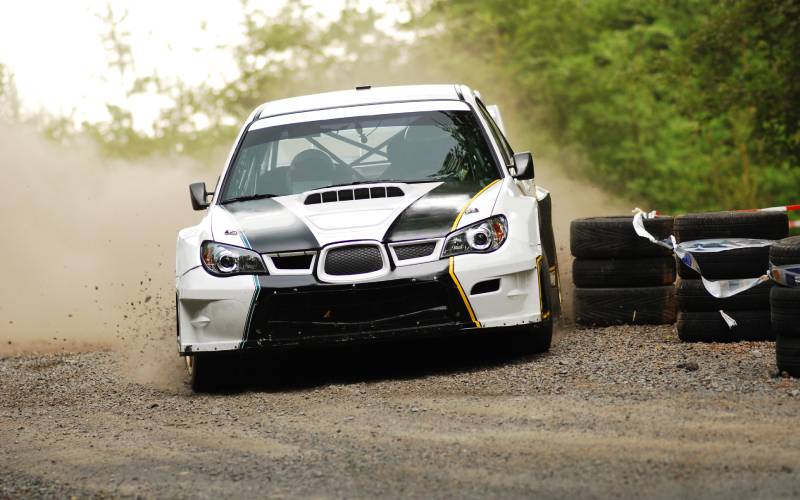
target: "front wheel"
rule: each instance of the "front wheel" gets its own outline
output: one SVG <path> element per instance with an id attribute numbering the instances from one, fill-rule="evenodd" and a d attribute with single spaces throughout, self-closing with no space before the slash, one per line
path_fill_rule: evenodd
<path id="1" fill-rule="evenodd" d="M 231 388 L 237 380 L 235 376 L 238 372 L 238 366 L 235 362 L 236 357 L 230 353 L 208 352 L 210 353 L 196 353 L 185 356 L 186 364 L 189 375 L 191 389 L 196 392 L 213 392 Z"/>
<path id="2" fill-rule="evenodd" d="M 548 318 L 539 323 L 518 326 L 514 327 L 513 331 L 509 332 L 510 347 L 513 353 L 525 355 L 542 353 L 548 351 L 551 345 L 552 339 L 553 325 L 552 318 Z"/>

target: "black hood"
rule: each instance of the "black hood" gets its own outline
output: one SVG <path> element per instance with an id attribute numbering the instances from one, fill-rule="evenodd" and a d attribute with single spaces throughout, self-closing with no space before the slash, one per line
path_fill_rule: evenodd
<path id="1" fill-rule="evenodd" d="M 483 187 L 476 183 L 450 183 L 442 184 L 417 200 L 399 215 L 389 229 L 384 237 L 384 241 L 389 242 L 413 239 L 434 238 L 443 237 L 449 233 L 459 213 Z"/>
<path id="2" fill-rule="evenodd" d="M 268 198 L 227 204 L 223 206 L 236 220 L 239 231 L 252 249 L 260 253 L 271 253 L 307 250 L 320 248 L 320 243 L 309 228 L 301 215 L 299 216 L 276 200 Z M 442 237 L 448 234 L 460 212 L 483 187 L 477 183 L 458 183 L 448 182 L 440 185 L 419 198 L 399 214 L 383 236 L 385 242 Z M 381 237 L 375 234 L 376 239 Z"/>
<path id="3" fill-rule="evenodd" d="M 239 229 L 252 249 L 260 253 L 269 253 L 315 249 L 320 247 L 319 243 L 311 231 L 303 221 L 284 206 L 272 199 L 265 199 L 231 203 L 223 206 L 236 219 Z"/>

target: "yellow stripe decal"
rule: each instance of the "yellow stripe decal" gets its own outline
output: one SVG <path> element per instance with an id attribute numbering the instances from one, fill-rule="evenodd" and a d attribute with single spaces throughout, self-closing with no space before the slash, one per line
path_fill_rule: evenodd
<path id="1" fill-rule="evenodd" d="M 454 272 L 454 257 L 449 257 L 449 273 L 455 284 L 467 310 L 470 318 L 477 328 L 481 327 L 474 314 L 474 312 L 461 285 Z"/>
<path id="2" fill-rule="evenodd" d="M 461 285 L 454 272 L 454 257 L 449 257 L 449 273 L 455 284 L 467 310 L 471 320 L 478 329 L 481 325 L 477 319 L 466 295 Z M 451 228 L 451 232 L 455 230 L 464 214 L 473 201 L 483 193 L 499 181 L 499 179 L 496 179 L 477 192 L 461 210 L 454 222 Z"/>
<path id="3" fill-rule="evenodd" d="M 498 178 L 487 185 L 472 197 L 469 201 L 462 209 L 459 213 L 452 226 L 451 231 L 455 230 L 457 228 L 460 221 L 466 211 L 473 201 L 477 198 L 483 193 L 499 181 Z"/>

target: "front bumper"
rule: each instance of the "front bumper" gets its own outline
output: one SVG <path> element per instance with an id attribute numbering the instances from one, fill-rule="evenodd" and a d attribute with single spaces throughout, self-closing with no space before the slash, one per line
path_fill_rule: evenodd
<path id="1" fill-rule="evenodd" d="M 336 342 L 360 339 L 376 339 L 408 334 L 416 330 L 429 333 L 455 331 L 474 327 L 467 310 L 445 268 L 432 273 L 410 278 L 401 278 L 347 285 L 314 284 L 294 287 L 265 287 L 258 291 L 246 337 L 246 345 L 293 345 L 310 342 Z"/>
<path id="2" fill-rule="evenodd" d="M 493 254 L 475 254 L 396 268 L 380 279 L 353 284 L 332 284 L 319 282 L 313 275 L 297 276 L 240 276 L 225 278 L 212 277 L 201 268 L 193 269 L 178 279 L 178 340 L 181 353 L 365 341 L 377 341 L 398 338 L 444 336 L 477 330 L 481 327 L 502 327 L 542 322 L 547 316 L 543 311 L 540 293 L 538 255 L 527 245 L 525 254 L 510 241 Z M 497 280 L 498 288 L 488 293 L 473 293 L 473 286 L 487 280 Z"/>

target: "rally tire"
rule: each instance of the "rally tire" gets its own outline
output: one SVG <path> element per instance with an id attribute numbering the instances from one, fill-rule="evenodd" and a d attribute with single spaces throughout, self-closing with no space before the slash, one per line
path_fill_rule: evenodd
<path id="1" fill-rule="evenodd" d="M 672 284 L 676 279 L 675 260 L 671 257 L 651 257 L 635 259 L 574 259 L 572 272 L 574 284 L 578 287 L 587 288 L 630 287 L 664 286 Z"/>
<path id="2" fill-rule="evenodd" d="M 776 339 L 776 359 L 778 370 L 782 373 L 784 372 L 793 377 L 800 377 L 800 337 L 783 335 L 779 332 Z"/>
<path id="3" fill-rule="evenodd" d="M 769 259 L 770 246 L 762 247 L 737 248 L 720 252 L 703 253 L 697 252 L 692 254 L 700 268 L 703 276 L 709 280 L 716 280 L 758 277 L 768 273 Z M 678 260 L 678 276 L 685 279 L 700 279 L 700 274 Z"/>
<path id="4" fill-rule="evenodd" d="M 236 353 L 226 352 L 202 352 L 188 355 L 187 366 L 189 370 L 190 386 L 194 392 L 215 392 L 227 390 L 234 388 L 238 380 L 238 366 Z"/>
<path id="5" fill-rule="evenodd" d="M 679 312 L 676 323 L 676 328 L 679 338 L 685 342 L 726 342 L 775 340 L 770 324 L 770 311 L 737 311 L 725 312 L 736 321 L 737 325 L 732 328 L 729 327 L 719 312 Z"/>
<path id="6" fill-rule="evenodd" d="M 775 286 L 770 293 L 771 316 L 773 329 L 778 335 L 789 336 L 800 338 L 800 288 L 794 288 Z"/>
<path id="7" fill-rule="evenodd" d="M 677 282 L 676 292 L 677 307 L 679 311 L 688 312 L 715 312 L 720 310 L 729 311 L 752 310 L 770 310 L 770 291 L 774 283 L 769 281 L 731 297 L 721 299 L 713 297 L 706 289 L 700 279 L 682 279 Z"/>
<path id="8" fill-rule="evenodd" d="M 675 236 L 678 242 L 691 241 L 705 239 L 730 238 L 747 238 L 775 240 L 785 238 L 788 234 L 788 215 L 783 212 L 732 212 L 716 212 L 689 214 L 681 216 L 675 218 L 674 226 Z"/>
<path id="9" fill-rule="evenodd" d="M 671 254 L 670 250 L 655 244 L 637 235 L 633 227 L 633 216 L 611 216 L 605 217 L 584 218 L 573 220 L 570 225 L 570 246 L 573 257 L 582 258 L 630 258 L 667 256 Z M 659 240 L 667 238 L 672 234 L 673 226 L 673 217 L 660 216 L 655 218 L 644 220 L 645 229 Z"/>
<path id="10" fill-rule="evenodd" d="M 675 286 L 660 286 L 655 287 L 605 288 L 576 288 L 574 298 L 575 322 L 580 325 L 589 326 L 609 326 L 623 324 L 674 324 L 676 314 L 675 301 Z"/>
<path id="11" fill-rule="evenodd" d="M 553 320 L 552 303 L 559 298 L 553 296 L 553 291 L 550 285 L 547 256 L 543 254 L 541 263 L 542 267 L 539 271 L 538 277 L 542 296 L 542 308 L 540 312 L 542 316 L 541 322 L 507 327 L 500 327 L 493 329 L 495 334 L 500 334 L 503 340 L 501 349 L 507 349 L 511 355 L 527 355 L 541 353 L 549 350 L 552 340 Z"/>
<path id="12" fill-rule="evenodd" d="M 552 342 L 553 323 L 552 318 L 548 318 L 539 323 L 520 326 L 515 328 L 509 335 L 510 349 L 513 354 L 518 355 L 528 355 L 542 353 L 548 351 Z"/>
<path id="13" fill-rule="evenodd" d="M 769 258 L 771 263 L 778 266 L 800 264 L 800 236 L 795 236 L 783 239 L 771 245 Z"/>

